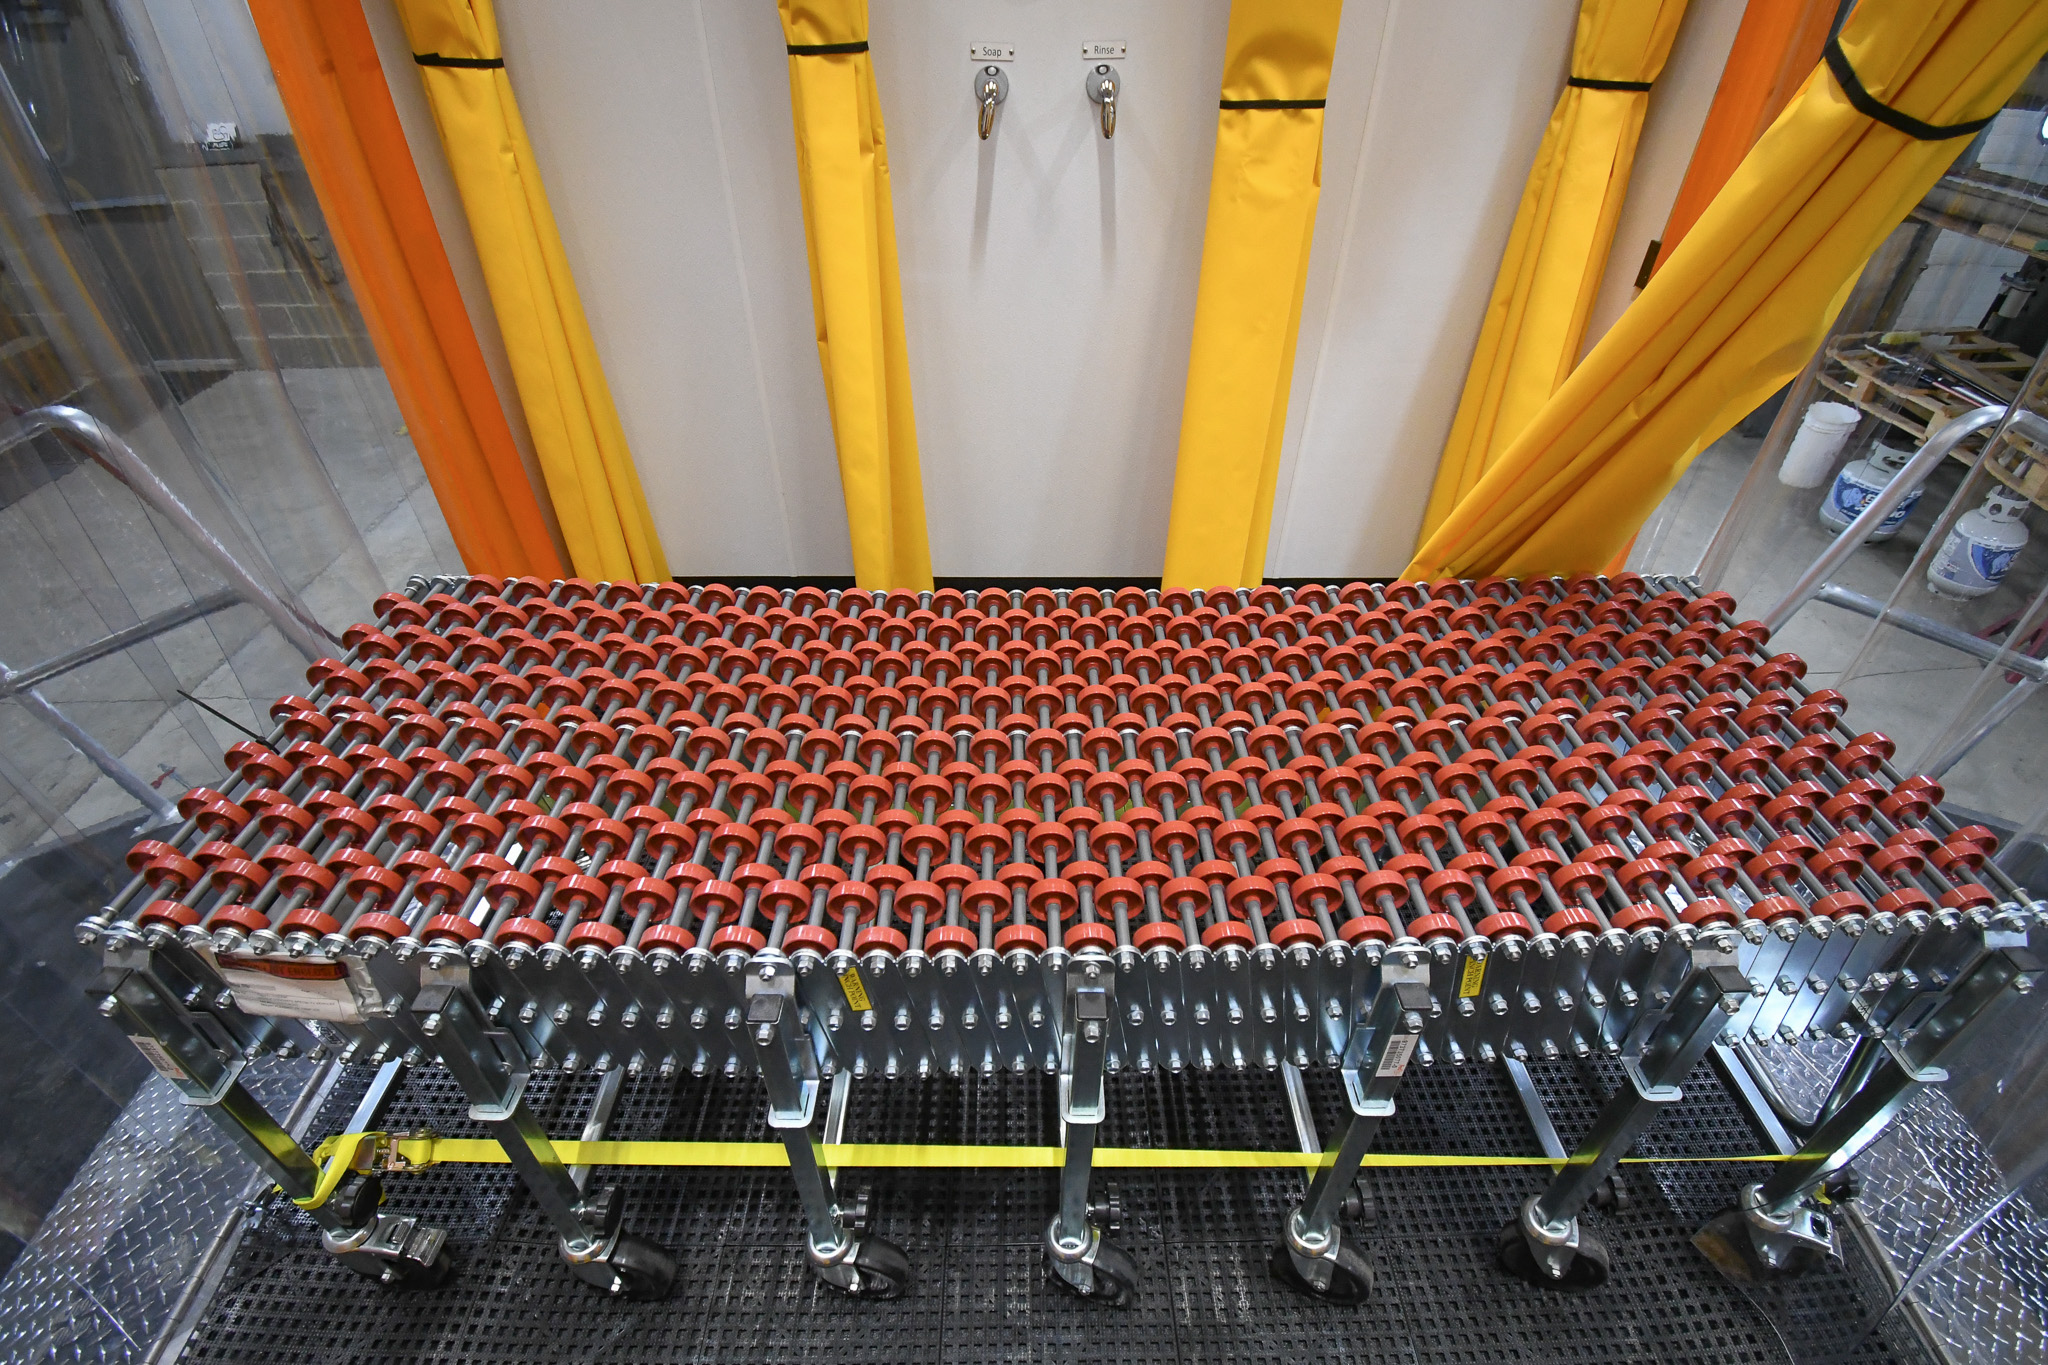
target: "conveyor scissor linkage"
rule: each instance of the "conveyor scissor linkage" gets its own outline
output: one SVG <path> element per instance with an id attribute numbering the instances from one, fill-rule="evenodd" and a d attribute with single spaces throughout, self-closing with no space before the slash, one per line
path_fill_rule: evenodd
<path id="1" fill-rule="evenodd" d="M 1338 1068 L 1354 1117 L 1276 1241 L 1275 1274 L 1334 1301 L 1362 1297 L 1371 1273 L 1338 1216 L 1406 1067 L 1611 1054 L 1630 1079 L 1558 1179 L 1502 1234 L 1502 1265 L 1541 1283 L 1597 1284 L 1607 1257 L 1576 1215 L 1714 1040 L 1853 1036 L 1857 1053 L 1801 1155 L 1747 1194 L 1721 1250 L 1755 1269 L 1796 1270 L 1829 1236 L 1816 1190 L 1867 1142 L 1957 1035 L 2034 980 L 2024 938 L 2042 912 L 1987 861 L 1992 835 L 1945 820 L 1936 783 L 1894 773 L 1885 737 L 1847 732 L 1840 694 L 1804 689 L 1797 657 L 1765 654 L 1761 627 L 1726 624 L 1732 602 L 1625 577 L 1278 590 L 847 593 L 468 578 L 389 595 L 274 713 L 275 741 L 235 745 L 225 789 L 188 792 L 177 832 L 131 852 L 134 880 L 80 932 L 104 953 L 103 1005 L 195 1102 L 210 1104 L 353 1266 L 396 1283 L 433 1280 L 447 1269 L 440 1231 L 381 1208 L 375 1173 L 322 1173 L 236 1082 L 242 1062 L 267 1050 L 319 1047 L 352 1062 L 439 1059 L 521 1171 L 577 1273 L 609 1293 L 659 1295 L 674 1273 L 667 1251 L 624 1230 L 618 1194 L 565 1167 L 521 1095 L 532 1069 L 761 1075 L 807 1213 L 812 1266 L 841 1290 L 890 1297 L 908 1282 L 904 1255 L 850 1220 L 819 1160 L 813 1121 L 824 1081 L 1037 1070 L 1058 1074 L 1066 1167 L 1045 1242 L 1052 1271 L 1078 1293 L 1120 1300 L 1137 1276 L 1088 1198 L 1105 1072 Z"/>

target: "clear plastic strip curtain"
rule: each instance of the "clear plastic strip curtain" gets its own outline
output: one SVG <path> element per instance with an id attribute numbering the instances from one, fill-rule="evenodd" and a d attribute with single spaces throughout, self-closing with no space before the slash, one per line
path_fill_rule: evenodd
<path id="1" fill-rule="evenodd" d="M 302 689 L 305 658 L 410 572 L 443 572 L 459 564 L 330 245 L 247 13 L 145 5 L 139 0 L 75 0 L 0 12 L 0 399 L 15 416 L 60 404 L 83 412 L 136 459 L 129 478 L 75 434 L 33 434 L 15 423 L 0 436 L 0 661 L 0 864 L 56 842 L 96 864 L 106 860 L 95 833 L 158 818 L 188 787 L 217 780 L 224 747 L 268 726 L 267 699 Z"/>

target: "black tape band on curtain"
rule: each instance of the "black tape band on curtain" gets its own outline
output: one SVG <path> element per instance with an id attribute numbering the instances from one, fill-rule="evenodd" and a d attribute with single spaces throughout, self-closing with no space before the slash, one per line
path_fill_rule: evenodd
<path id="1" fill-rule="evenodd" d="M 841 55 L 869 52 L 869 43 L 865 40 L 847 43 L 787 45 L 786 52 L 792 56 Z"/>
<path id="2" fill-rule="evenodd" d="M 1863 85 L 1836 38 L 1831 38 L 1824 49 L 1824 61 L 1853 107 L 1865 116 L 1903 133 L 1916 140 L 1940 141 L 1978 133 L 1993 120 L 1989 117 L 1956 124 L 1940 125 L 1929 124 L 1892 108 L 1876 99 Z"/>
<path id="3" fill-rule="evenodd" d="M 1221 99 L 1218 107 L 1223 110 L 1317 109 L 1326 107 L 1326 101 L 1322 99 L 1287 100 L 1283 99 L 1249 99 L 1243 100 Z"/>
<path id="4" fill-rule="evenodd" d="M 425 67 L 439 67 L 469 69 L 501 69 L 505 66 L 502 58 L 481 58 L 449 57 L 436 53 L 416 54 L 412 56 L 416 64 Z"/>
<path id="5" fill-rule="evenodd" d="M 1652 83 L 1645 81 L 1617 81 L 1571 76 L 1567 82 L 1568 87 L 1586 89 L 1637 92 L 1649 92 L 1652 88 Z"/>

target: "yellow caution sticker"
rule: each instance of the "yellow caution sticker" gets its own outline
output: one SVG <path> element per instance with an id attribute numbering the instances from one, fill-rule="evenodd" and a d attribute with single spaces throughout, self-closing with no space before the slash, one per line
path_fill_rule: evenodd
<path id="1" fill-rule="evenodd" d="M 839 981 L 848 1003 L 854 1010 L 865 1011 L 873 1007 L 871 1001 L 866 991 L 857 966 L 850 965 L 839 976 Z"/>
<path id="2" fill-rule="evenodd" d="M 1467 960 L 1464 965 L 1458 990 L 1459 998 L 1468 998 L 1477 996 L 1481 991 L 1486 969 L 1486 959 L 1476 957 Z"/>

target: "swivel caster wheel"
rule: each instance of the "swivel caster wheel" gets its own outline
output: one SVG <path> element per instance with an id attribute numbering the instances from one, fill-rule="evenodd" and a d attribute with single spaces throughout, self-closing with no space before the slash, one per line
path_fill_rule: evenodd
<path id="1" fill-rule="evenodd" d="M 1048 1245 L 1048 1268 L 1055 1283 L 1079 1297 L 1115 1307 L 1127 1304 L 1135 1293 L 1139 1282 L 1139 1273 L 1135 1262 L 1129 1253 L 1091 1228 L 1091 1245 L 1083 1255 L 1071 1259 L 1061 1255 L 1056 1245 Z"/>
<path id="2" fill-rule="evenodd" d="M 1857 1193 L 1857 1179 L 1844 1171 L 1815 1194 L 1799 1201 L 1782 1214 L 1764 1205 L 1761 1184 L 1746 1185 L 1738 1194 L 1736 1205 L 1706 1222 L 1693 1237 L 1693 1244 L 1725 1277 L 1744 1285 L 1784 1280 L 1807 1274 L 1839 1256 L 1835 1233 L 1834 1207 Z"/>
<path id="3" fill-rule="evenodd" d="M 658 1243 L 630 1232 L 616 1232 L 609 1248 L 602 1256 L 585 1261 L 571 1261 L 571 1268 L 577 1277 L 601 1292 L 615 1298 L 633 1301 L 657 1301 L 666 1297 L 673 1284 L 677 1270 L 677 1263 L 672 1253 Z"/>
<path id="4" fill-rule="evenodd" d="M 1611 1254 L 1598 1236 L 1581 1226 L 1578 1232 L 1576 1248 L 1558 1248 L 1552 1254 L 1553 1260 L 1541 1260 L 1526 1238 L 1518 1220 L 1504 1227 L 1497 1240 L 1495 1261 L 1502 1271 L 1535 1287 L 1570 1292 L 1583 1292 L 1599 1288 L 1607 1282 L 1611 1273 Z M 1551 1273 L 1554 1265 L 1559 1273 Z"/>
<path id="5" fill-rule="evenodd" d="M 437 1288 L 453 1276 L 456 1266 L 456 1261 L 450 1249 L 444 1243 L 429 1263 L 410 1268 L 404 1275 L 394 1278 L 387 1273 L 383 1278 L 385 1283 L 395 1288 L 412 1289 L 428 1289 Z"/>
<path id="6" fill-rule="evenodd" d="M 1741 1208 L 1725 1210 L 1700 1228 L 1692 1239 L 1694 1246 L 1727 1279 L 1742 1284 L 1761 1284 L 1797 1278 L 1828 1264 L 1832 1254 L 1825 1218 L 1815 1210 L 1801 1209 L 1804 1237 L 1773 1228 L 1759 1229 L 1751 1215 Z"/>
<path id="7" fill-rule="evenodd" d="M 1760 1247 L 1744 1211 L 1730 1208 L 1706 1223 L 1692 1237 L 1693 1244 L 1723 1277 L 1740 1284 L 1754 1285 L 1796 1278 L 1824 1264 L 1825 1254 L 1812 1246 L 1783 1242 Z"/>
<path id="8" fill-rule="evenodd" d="M 322 1246 L 351 1270 L 388 1288 L 404 1290 L 437 1288 L 451 1276 L 456 1265 L 443 1229 L 413 1216 L 381 1212 L 382 1187 L 374 1175 L 350 1175 L 341 1183 L 329 1206 L 351 1225 L 344 1231 L 322 1229 Z"/>
<path id="9" fill-rule="evenodd" d="M 850 1250 L 829 1262 L 812 1253 L 813 1269 L 825 1284 L 854 1298 L 880 1300 L 902 1298 L 911 1284 L 910 1264 L 904 1251 L 888 1240 L 873 1236 L 863 1236 L 854 1242 Z"/>
<path id="10" fill-rule="evenodd" d="M 337 1259 L 356 1273 L 389 1289 L 400 1290 L 423 1290 L 437 1288 L 452 1277 L 457 1264 L 453 1255 L 444 1242 L 423 1261 L 407 1256 L 390 1257 L 343 1253 Z"/>

